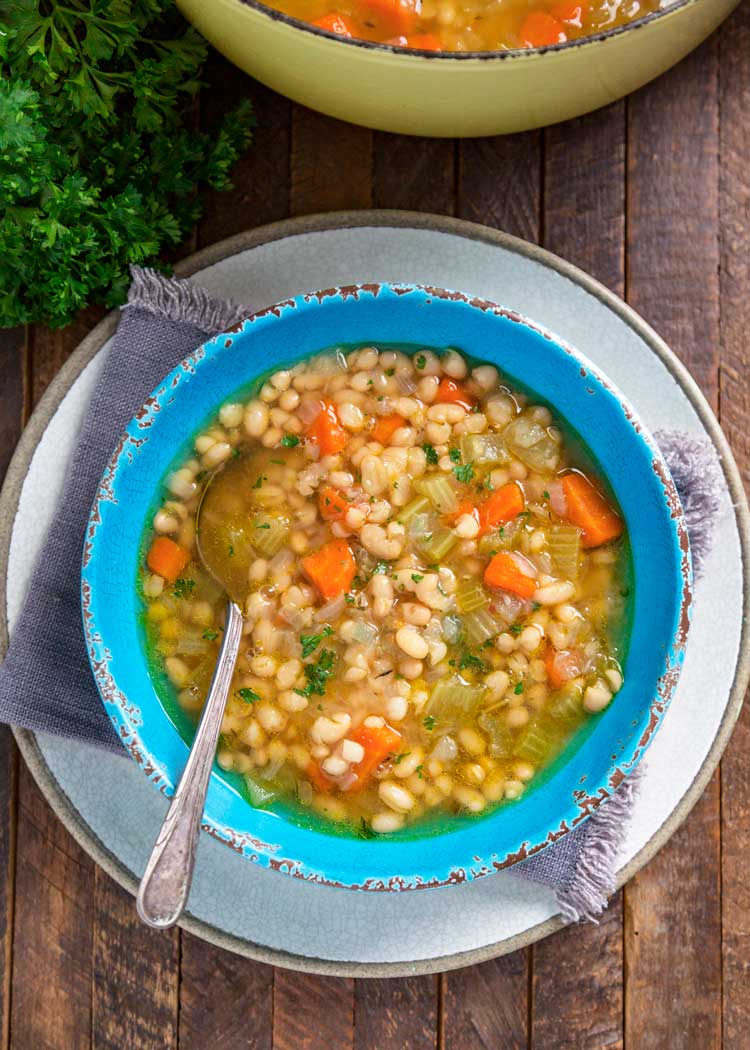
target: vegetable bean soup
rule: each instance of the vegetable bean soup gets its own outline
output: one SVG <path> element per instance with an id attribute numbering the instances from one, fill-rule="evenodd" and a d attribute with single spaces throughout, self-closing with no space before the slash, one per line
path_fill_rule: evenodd
<path id="1" fill-rule="evenodd" d="M 238 664 L 223 722 L 217 759 L 255 806 L 278 808 L 300 823 L 369 836 L 387 834 L 418 822 L 434 827 L 520 798 L 584 724 L 609 704 L 623 683 L 620 659 L 627 629 L 629 556 L 622 520 L 573 431 L 487 364 L 472 364 L 458 351 L 366 346 L 332 351 L 270 375 L 253 392 L 223 405 L 167 479 L 145 541 L 142 579 L 145 630 L 155 679 L 176 722 L 198 719 L 218 656 L 226 597 L 198 562 L 195 518 L 202 495 L 201 538 L 246 617 Z"/>
<path id="2" fill-rule="evenodd" d="M 625 24 L 660 9 L 660 0 L 269 0 L 270 6 L 340 36 L 391 44 L 403 47 L 434 51 L 498 51 L 522 48 L 541 48 L 588 36 Z"/>

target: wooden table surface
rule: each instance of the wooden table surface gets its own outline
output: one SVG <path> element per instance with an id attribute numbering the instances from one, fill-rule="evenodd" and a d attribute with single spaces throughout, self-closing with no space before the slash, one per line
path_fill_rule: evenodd
<path id="1" fill-rule="evenodd" d="M 0 738 L 0 1050 L 163 1050 L 470 1050 L 618 1048 L 668 1050 L 750 1047 L 750 790 L 750 709 L 746 708 L 718 772 L 684 825 L 657 857 L 614 898 L 600 925 L 576 926 L 515 954 L 446 975 L 390 980 L 349 980 L 296 974 L 236 957 L 178 931 L 158 934 L 138 925 L 132 900 L 97 867 L 58 822 L 21 761 L 6 729 Z M 292 215 L 337 209 L 391 207 L 461 216 L 540 243 L 593 274 L 645 317 L 686 363 L 721 420 L 745 478 L 750 462 L 750 9 L 746 2 L 721 31 L 678 67 L 626 101 L 571 123 L 511 137 L 456 142 L 391 136 L 345 125 L 293 105 L 252 82 L 213 54 L 195 120 L 205 127 L 237 97 L 250 94 L 259 124 L 254 145 L 238 167 L 234 192 L 209 197 L 206 213 L 183 254 L 249 228 Z M 65 331 L 0 332 L 0 470 L 4 471 L 25 419 L 68 354 L 101 312 L 92 310 Z"/>

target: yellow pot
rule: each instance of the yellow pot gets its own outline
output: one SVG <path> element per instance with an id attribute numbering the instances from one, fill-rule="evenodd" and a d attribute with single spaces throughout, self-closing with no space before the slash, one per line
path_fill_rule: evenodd
<path id="1" fill-rule="evenodd" d="M 608 33 L 542 50 L 477 53 L 470 54 L 410 52 L 379 44 L 342 39 L 249 0 L 177 0 L 181 11 L 217 49 L 242 69 L 280 93 L 321 112 L 379 130 L 427 136 L 477 136 L 515 132 L 568 119 L 611 102 L 636 89 L 676 63 L 706 38 L 735 7 L 739 0 L 678 0 L 668 9 Z"/>

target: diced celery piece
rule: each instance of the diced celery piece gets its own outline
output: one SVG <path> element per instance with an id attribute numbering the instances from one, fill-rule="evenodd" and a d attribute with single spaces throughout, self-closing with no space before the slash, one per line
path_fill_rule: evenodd
<path id="1" fill-rule="evenodd" d="M 469 580 L 462 583 L 458 588 L 456 592 L 457 607 L 461 613 L 468 613 L 486 606 L 489 602 L 489 598 L 481 584 L 474 580 Z"/>
<path id="2" fill-rule="evenodd" d="M 420 548 L 430 563 L 437 563 L 443 560 L 457 542 L 457 537 L 452 529 L 440 527 L 420 540 Z"/>
<path id="3" fill-rule="evenodd" d="M 427 497 L 435 509 L 442 514 L 451 514 L 458 508 L 458 498 L 455 490 L 447 478 L 441 474 L 433 474 L 414 482 L 413 486 L 418 492 Z"/>
<path id="4" fill-rule="evenodd" d="M 427 707 L 428 714 L 438 721 L 443 727 L 449 723 L 458 723 L 462 724 L 473 719 L 485 693 L 485 686 L 470 686 L 455 676 L 437 682 L 433 688 Z"/>
<path id="5" fill-rule="evenodd" d="M 464 463 L 473 463 L 481 465 L 495 465 L 509 462 L 509 454 L 503 438 L 498 434 L 487 433 L 483 434 L 466 434 L 461 437 L 459 445 Z"/>
<path id="6" fill-rule="evenodd" d="M 452 615 L 447 615 L 442 618 L 442 627 L 443 635 L 446 641 L 451 644 L 455 644 L 459 642 L 463 632 L 463 623 L 460 618 Z"/>
<path id="7" fill-rule="evenodd" d="M 539 720 L 531 722 L 521 733 L 515 742 L 514 754 L 518 757 L 528 761 L 537 766 L 544 764 L 550 759 L 559 746 L 559 738 L 551 731 L 549 726 Z"/>
<path id="8" fill-rule="evenodd" d="M 290 794 L 293 790 L 296 782 L 293 774 L 287 766 L 283 766 L 270 777 L 264 777 L 262 770 L 254 771 L 252 775 L 248 774 L 244 777 L 252 804 L 257 807 L 265 805 L 280 797 Z"/>
<path id="9" fill-rule="evenodd" d="M 425 537 L 433 532 L 438 526 L 438 518 L 433 510 L 428 513 L 423 513 L 415 514 L 408 523 L 407 530 L 411 538 L 417 539 Z"/>
<path id="10" fill-rule="evenodd" d="M 464 622 L 465 632 L 468 640 L 473 646 L 478 646 L 501 633 L 505 625 L 496 619 L 485 607 L 465 615 Z"/>
<path id="11" fill-rule="evenodd" d="M 571 580 L 576 579 L 580 571 L 581 548 L 581 531 L 573 526 L 564 524 L 556 524 L 549 527 L 547 539 L 548 550 L 556 570 L 562 577 Z"/>
<path id="12" fill-rule="evenodd" d="M 401 509 L 398 514 L 397 519 L 400 523 L 406 524 L 412 520 L 415 515 L 422 514 L 430 509 L 430 503 L 426 496 L 420 495 L 414 499 Z"/>
<path id="13" fill-rule="evenodd" d="M 523 414 L 508 425 L 503 432 L 503 436 L 510 450 L 526 465 L 532 469 L 544 473 L 554 472 L 558 466 L 560 447 L 551 434 L 550 429 L 532 419 L 527 415 Z"/>
<path id="14" fill-rule="evenodd" d="M 478 542 L 478 549 L 481 554 L 488 555 L 496 551 L 514 549 L 520 533 L 518 522 L 513 520 L 481 537 Z"/>
<path id="15" fill-rule="evenodd" d="M 253 545 L 256 551 L 264 557 L 272 557 L 281 549 L 287 538 L 289 531 L 288 526 L 282 519 L 268 515 L 259 515 L 252 519 L 253 533 Z"/>
<path id="16" fill-rule="evenodd" d="M 552 699 L 547 710 L 551 718 L 568 728 L 572 728 L 579 724 L 584 718 L 583 699 L 583 689 L 579 683 L 570 682 L 563 686 Z"/>
<path id="17" fill-rule="evenodd" d="M 501 759 L 509 758 L 513 752 L 513 742 L 511 734 L 499 710 L 493 710 L 481 714 L 478 719 L 478 724 L 487 734 L 489 738 L 489 751 L 493 757 Z"/>
<path id="18" fill-rule="evenodd" d="M 195 656 L 205 655 L 209 649 L 209 641 L 204 638 L 203 631 L 183 630 L 177 640 L 176 649 L 176 653 L 180 655 Z"/>
<path id="19" fill-rule="evenodd" d="M 277 792 L 269 785 L 262 784 L 246 775 L 245 780 L 247 790 L 251 803 L 255 807 L 261 807 L 275 800 L 278 796 Z"/>

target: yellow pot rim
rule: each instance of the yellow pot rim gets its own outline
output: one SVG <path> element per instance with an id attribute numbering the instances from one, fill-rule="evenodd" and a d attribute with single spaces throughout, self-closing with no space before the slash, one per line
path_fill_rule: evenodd
<path id="1" fill-rule="evenodd" d="M 320 38 L 333 41 L 343 47 L 353 47 L 371 51 L 439 62 L 474 60 L 489 61 L 528 60 L 549 53 L 567 52 L 577 48 L 595 46 L 613 38 L 644 28 L 696 5 L 703 0 L 675 0 L 668 7 L 648 14 L 627 24 L 574 40 L 541 48 L 523 48 L 498 51 L 477 51 L 455 52 L 405 48 L 389 44 L 343 37 L 268 6 L 259 0 L 224 0 L 227 6 L 235 7 L 238 11 L 249 8 L 263 17 Z"/>

